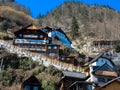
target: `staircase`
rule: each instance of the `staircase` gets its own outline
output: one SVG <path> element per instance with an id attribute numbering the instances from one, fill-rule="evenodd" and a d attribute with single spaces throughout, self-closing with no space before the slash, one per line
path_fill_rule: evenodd
<path id="1" fill-rule="evenodd" d="M 74 66 L 73 64 L 69 64 L 62 62 L 60 62 L 60 61 L 56 59 L 52 59 L 48 58 L 45 56 L 39 53 L 35 53 L 31 52 L 19 47 L 12 45 L 13 44 L 7 41 L 1 40 L 0 41 L 0 46 L 6 49 L 11 53 L 15 53 L 19 55 L 17 56 L 21 56 L 30 57 L 34 60 L 32 61 L 35 61 L 46 66 L 47 67 L 51 65 L 52 65 L 58 69 L 63 70 L 73 71 L 82 72 L 84 73 L 84 69 L 83 69 L 79 66 Z"/>

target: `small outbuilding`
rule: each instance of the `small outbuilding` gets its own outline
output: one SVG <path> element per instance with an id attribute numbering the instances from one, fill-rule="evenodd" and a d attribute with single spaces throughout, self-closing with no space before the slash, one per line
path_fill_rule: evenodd
<path id="1" fill-rule="evenodd" d="M 33 75 L 31 76 L 22 83 L 21 90 L 43 90 L 41 88 L 41 84 L 37 78 Z"/>

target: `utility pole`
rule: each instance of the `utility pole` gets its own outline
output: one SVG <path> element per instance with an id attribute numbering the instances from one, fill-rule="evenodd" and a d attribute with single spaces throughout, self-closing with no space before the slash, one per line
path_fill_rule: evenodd
<path id="1" fill-rule="evenodd" d="M 3 59 L 4 58 L 2 58 L 0 66 L 0 73 L 2 71 Z"/>

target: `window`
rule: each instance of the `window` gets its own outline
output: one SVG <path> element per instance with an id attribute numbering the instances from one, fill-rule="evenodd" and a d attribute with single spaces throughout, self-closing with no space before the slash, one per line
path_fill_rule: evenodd
<path id="1" fill-rule="evenodd" d="M 20 34 L 19 33 L 19 37 L 22 37 L 24 35 Z"/>
<path id="2" fill-rule="evenodd" d="M 40 35 L 40 38 L 43 38 L 43 35 Z"/>
<path id="3" fill-rule="evenodd" d="M 55 53 L 49 53 L 50 58 L 51 57 L 54 57 L 55 55 Z"/>
<path id="4" fill-rule="evenodd" d="M 34 85 L 33 90 L 38 90 L 38 88 L 39 87 L 35 86 Z"/>
<path id="5" fill-rule="evenodd" d="M 92 90 L 92 85 L 88 85 L 87 88 L 87 90 Z"/>
<path id="6" fill-rule="evenodd" d="M 30 90 L 30 86 L 26 85 L 24 89 L 25 90 Z"/>
<path id="7" fill-rule="evenodd" d="M 51 49 L 51 46 L 48 46 L 48 49 Z"/>
<path id="8" fill-rule="evenodd" d="M 54 46 L 54 49 L 57 49 L 57 46 Z"/>

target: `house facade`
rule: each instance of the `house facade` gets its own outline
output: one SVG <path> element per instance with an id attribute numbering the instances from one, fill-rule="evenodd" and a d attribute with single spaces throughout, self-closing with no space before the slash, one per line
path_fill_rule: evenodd
<path id="1" fill-rule="evenodd" d="M 33 75 L 31 76 L 23 82 L 21 86 L 21 90 L 42 90 L 41 85 L 41 84 L 37 78 Z"/>
<path id="2" fill-rule="evenodd" d="M 14 32 L 14 37 L 15 35 L 13 42 L 14 45 L 17 46 L 18 46 L 25 49 L 26 50 L 28 50 L 34 52 L 41 53 L 43 55 L 48 56 L 46 57 L 57 59 L 59 56 L 59 48 L 60 46 L 56 44 L 52 44 L 51 41 L 51 37 L 48 37 L 48 34 L 42 30 L 40 29 L 39 29 L 33 25 L 31 25 L 33 24 L 29 25 L 19 30 Z"/>
<path id="3" fill-rule="evenodd" d="M 114 64 L 108 56 L 107 58 L 107 55 L 103 53 L 103 54 L 98 55 L 98 56 L 89 63 L 89 67 L 90 79 L 89 77 L 87 81 L 97 83 L 98 86 L 101 86 L 111 80 L 117 77 L 118 77 L 118 73 L 116 71 L 114 67 Z"/>
<path id="4" fill-rule="evenodd" d="M 70 90 L 70 87 L 74 82 L 79 81 L 84 81 L 86 79 L 86 75 L 83 73 L 77 72 L 63 71 L 63 73 L 58 86 L 59 86 L 60 89 L 58 90 Z"/>

